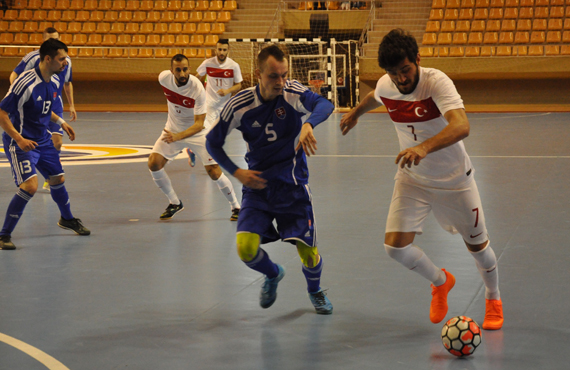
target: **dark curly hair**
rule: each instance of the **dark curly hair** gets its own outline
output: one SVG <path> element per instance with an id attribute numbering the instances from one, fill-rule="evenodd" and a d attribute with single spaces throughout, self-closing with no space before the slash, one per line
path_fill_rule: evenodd
<path id="1" fill-rule="evenodd" d="M 402 29 L 398 28 L 392 30 L 383 38 L 378 50 L 378 63 L 381 68 L 388 69 L 395 67 L 399 64 L 407 57 L 410 62 L 416 64 L 416 60 L 419 49 L 415 38 L 408 32 Z"/>

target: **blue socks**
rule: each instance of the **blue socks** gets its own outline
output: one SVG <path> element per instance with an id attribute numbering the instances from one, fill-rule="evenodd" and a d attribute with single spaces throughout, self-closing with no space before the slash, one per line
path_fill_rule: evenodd
<path id="1" fill-rule="evenodd" d="M 61 215 L 64 219 L 69 220 L 74 218 L 71 212 L 70 207 L 70 202 L 69 197 L 63 182 L 63 183 L 56 185 L 50 186 L 50 191 L 52 198 L 58 206 L 60 210 Z"/>
<path id="2" fill-rule="evenodd" d="M 17 193 L 14 196 L 10 203 L 6 212 L 6 216 L 0 235 L 11 235 L 21 217 L 26 206 L 29 201 L 33 196 L 33 195 L 27 192 L 22 189 L 18 189 Z"/>
<path id="3" fill-rule="evenodd" d="M 309 268 L 304 265 L 302 267 L 302 271 L 305 276 L 307 282 L 308 292 L 311 293 L 316 293 L 320 288 L 320 279 L 323 266 L 323 260 L 321 256 L 319 263 L 313 268 Z"/>
<path id="4" fill-rule="evenodd" d="M 244 262 L 248 267 L 265 275 L 270 279 L 274 278 L 278 276 L 279 272 L 277 265 L 270 260 L 266 252 L 260 247 L 257 254 L 254 259 L 248 262 Z"/>

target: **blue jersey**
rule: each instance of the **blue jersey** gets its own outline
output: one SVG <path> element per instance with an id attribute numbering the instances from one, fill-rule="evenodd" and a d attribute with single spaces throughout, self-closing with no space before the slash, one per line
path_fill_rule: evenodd
<path id="1" fill-rule="evenodd" d="M 10 87 L 8 93 L 0 103 L 0 108 L 8 113 L 11 121 L 14 127 L 24 138 L 35 141 L 40 145 L 50 141 L 51 135 L 46 131 L 51 118 L 53 104 L 58 100 L 58 93 L 61 83 L 58 75 L 54 74 L 49 82 L 45 82 L 42 77 L 38 66 L 21 74 Z M 4 131 L 3 135 L 9 137 Z"/>
<path id="2" fill-rule="evenodd" d="M 61 99 L 63 87 L 63 83 L 72 82 L 72 67 L 71 60 L 68 55 L 67 60 L 67 64 L 63 71 L 58 73 L 59 79 L 62 82 L 59 87 L 58 92 L 58 96 L 59 102 L 56 102 L 52 110 L 57 113 L 55 114 L 61 115 L 63 111 L 63 103 Z M 39 65 L 40 61 L 40 57 L 39 50 L 31 52 L 24 56 L 20 62 L 13 71 L 19 75 L 28 70 L 35 68 Z"/>
<path id="3" fill-rule="evenodd" d="M 264 101 L 260 94 L 258 86 L 243 90 L 230 99 L 221 112 L 219 120 L 207 135 L 207 147 L 211 155 L 224 169 L 233 174 L 238 167 L 228 158 L 222 148 L 226 137 L 234 128 L 242 132 L 243 137 L 247 144 L 247 152 L 245 157 L 249 169 L 263 172 L 261 176 L 269 181 L 278 181 L 298 185 L 307 183 L 309 175 L 306 157 L 303 150 L 296 151 L 302 126 L 306 122 L 310 122 L 313 127 L 326 120 L 334 110 L 332 103 L 309 90 L 297 81 L 291 80 L 285 84 L 283 94 L 270 101 Z"/>

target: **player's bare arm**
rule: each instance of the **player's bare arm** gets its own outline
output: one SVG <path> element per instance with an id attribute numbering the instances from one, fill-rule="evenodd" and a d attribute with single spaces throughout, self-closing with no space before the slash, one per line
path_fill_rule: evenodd
<path id="1" fill-rule="evenodd" d="M 75 140 L 75 132 L 73 128 L 62 118 L 57 115 L 52 111 L 50 120 L 52 122 L 60 124 L 62 128 L 67 134 L 70 140 L 73 141 Z"/>
<path id="2" fill-rule="evenodd" d="M 11 121 L 10 121 L 8 113 L 0 108 L 0 126 L 17 144 L 23 151 L 27 152 L 34 149 L 38 144 L 31 140 L 26 139 L 20 135 L 20 134 L 14 127 Z"/>
<path id="3" fill-rule="evenodd" d="M 68 82 L 64 83 L 64 88 L 69 106 L 70 114 L 70 122 L 72 122 L 76 121 L 77 117 L 77 113 L 74 106 L 74 101 L 73 86 L 71 82 Z"/>
<path id="4" fill-rule="evenodd" d="M 225 96 L 229 94 L 233 94 L 241 90 L 241 83 L 235 83 L 231 88 L 227 89 L 221 89 L 217 91 L 217 94 L 221 96 Z"/>
<path id="5" fill-rule="evenodd" d="M 317 147 L 317 143 L 316 139 L 313 134 L 313 127 L 311 123 L 305 122 L 302 127 L 299 139 L 299 142 L 294 150 L 298 151 L 302 147 L 306 155 L 309 156 L 315 154 Z"/>
<path id="6" fill-rule="evenodd" d="M 177 133 L 173 133 L 166 129 L 164 129 L 165 134 L 162 140 L 167 143 L 171 143 L 177 141 L 179 141 L 192 136 L 198 133 L 203 130 L 206 114 L 200 115 L 194 115 L 194 124 L 187 129 L 181 132 Z"/>
<path id="7" fill-rule="evenodd" d="M 430 153 L 437 151 L 452 145 L 465 138 L 469 135 L 470 127 L 464 109 L 455 109 L 447 112 L 444 116 L 449 123 L 441 132 L 418 145 L 414 147 L 408 148 L 399 153 L 396 159 L 395 163 L 403 168 L 407 165 L 409 169 L 412 165 L 419 165 L 420 161 Z"/>
<path id="8" fill-rule="evenodd" d="M 232 175 L 237 178 L 242 184 L 250 188 L 255 189 L 261 189 L 265 188 L 267 184 L 267 180 L 263 179 L 259 175 L 263 172 L 251 170 L 247 170 L 238 168 Z"/>
<path id="9" fill-rule="evenodd" d="M 9 78 L 10 84 L 14 84 L 12 83 L 17 79 L 19 75 L 13 71 L 12 71 L 10 76 Z"/>
<path id="10" fill-rule="evenodd" d="M 359 105 L 341 118 L 340 128 L 343 136 L 347 134 L 351 129 L 355 127 L 358 122 L 358 118 L 365 113 L 378 107 L 381 105 L 374 97 L 374 91 L 371 91 L 360 103 Z"/>

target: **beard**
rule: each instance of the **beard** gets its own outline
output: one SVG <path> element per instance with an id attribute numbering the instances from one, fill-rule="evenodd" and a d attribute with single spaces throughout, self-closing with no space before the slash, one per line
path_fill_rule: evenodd
<path id="1" fill-rule="evenodd" d="M 403 85 L 396 83 L 395 84 L 400 93 L 405 95 L 410 94 L 414 92 L 419 82 L 419 66 L 416 73 L 414 77 L 414 81 L 408 82 L 407 84 Z"/>
<path id="2" fill-rule="evenodd" d="M 189 79 L 188 77 L 183 77 L 179 78 L 175 78 L 176 82 L 178 86 L 182 86 L 186 85 Z"/>

